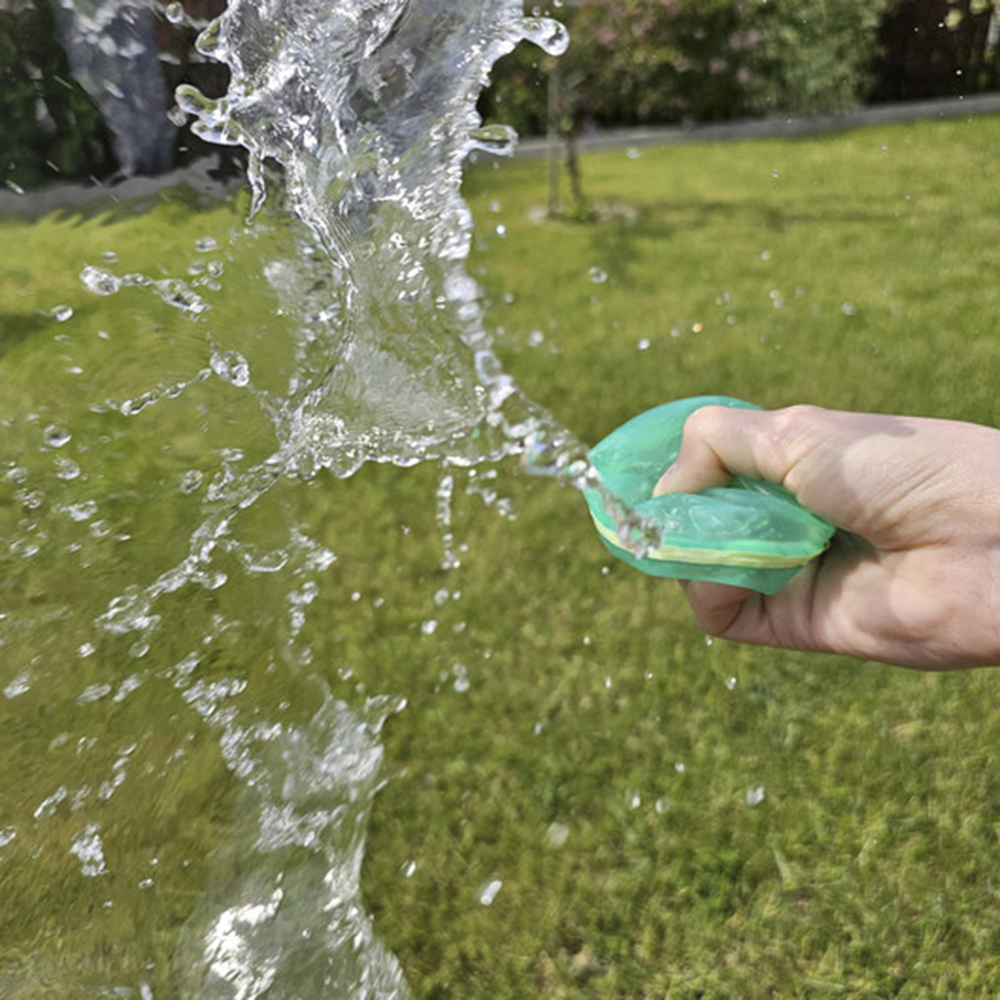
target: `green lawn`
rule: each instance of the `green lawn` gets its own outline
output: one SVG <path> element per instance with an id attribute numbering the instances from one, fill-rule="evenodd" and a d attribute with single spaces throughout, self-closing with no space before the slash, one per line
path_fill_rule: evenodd
<path id="1" fill-rule="evenodd" d="M 175 487 L 193 467 L 211 476 L 224 446 L 266 455 L 269 425 L 252 396 L 206 380 L 129 418 L 87 407 L 192 378 L 217 346 L 241 350 L 270 385 L 281 386 L 286 332 L 260 273 L 273 233 L 238 239 L 245 201 L 204 209 L 172 194 L 150 215 L 0 222 L 0 426 L 9 443 L 0 475 L 19 462 L 42 492 L 78 489 L 129 542 L 117 546 L 73 519 L 53 519 L 39 557 L 0 554 L 0 610 L 33 628 L 0 632 L 12 668 L 30 664 L 38 681 L 26 695 L 0 700 L 0 831 L 85 761 L 108 775 L 123 743 L 137 743 L 123 791 L 99 806 L 112 881 L 84 880 L 64 845 L 83 819 L 68 806 L 0 851 L 0 974 L 40 949 L 67 969 L 117 967 L 149 982 L 157 998 L 177 995 L 170 957 L 209 876 L 209 852 L 232 835 L 235 787 L 209 730 L 165 679 L 213 616 L 240 624 L 217 638 L 211 670 L 249 679 L 247 713 L 269 718 L 280 700 L 310 702 L 303 663 L 349 700 L 391 691 L 409 702 L 384 728 L 386 784 L 375 799 L 362 882 L 367 907 L 421 1000 L 803 997 L 994 998 L 1000 991 L 1000 716 L 995 672 L 922 675 L 854 661 L 708 643 L 692 625 L 677 587 L 610 564 L 577 494 L 508 466 L 454 475 L 450 547 L 462 565 L 446 571 L 434 497 L 446 469 L 368 467 L 349 479 L 285 480 L 239 518 L 237 533 L 267 550 L 290 526 L 336 551 L 337 561 L 321 576 L 297 556 L 284 574 L 242 575 L 235 550 L 216 561 L 231 574 L 222 589 L 179 593 L 153 651 L 137 657 L 132 637 L 103 637 L 102 657 L 76 658 L 92 619 L 127 582 L 145 582 L 183 558 L 202 500 Z M 585 191 L 604 222 L 534 221 L 545 198 L 545 164 L 526 160 L 470 169 L 466 188 L 478 228 L 470 269 L 480 283 L 501 356 L 527 393 L 585 441 L 595 441 L 633 413 L 673 398 L 712 391 L 772 406 L 795 402 L 944 415 L 1000 424 L 1000 340 L 991 328 L 1000 311 L 1000 186 L 993 183 L 1000 119 L 868 129 L 819 139 L 673 146 L 584 158 Z M 85 292 L 76 275 L 115 249 L 119 270 L 155 274 L 164 260 L 197 283 L 205 234 L 220 243 L 221 289 L 197 285 L 212 309 L 192 319 L 137 288 L 103 299 Z M 67 485 L 37 441 L 50 422 L 68 424 L 82 476 Z M 76 706 L 81 687 L 144 667 L 153 678 L 130 698 Z M 290 634 L 286 591 L 314 578 L 319 586 L 302 631 Z M 0 529 L 24 535 L 27 513 L 2 495 Z M 157 895 L 135 889 L 157 854 Z M 58 304 L 76 310 L 63 324 L 51 319 Z"/>

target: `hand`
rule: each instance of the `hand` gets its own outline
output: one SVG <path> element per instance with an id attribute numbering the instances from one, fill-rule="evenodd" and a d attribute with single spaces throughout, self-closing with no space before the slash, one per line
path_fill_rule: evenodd
<path id="1" fill-rule="evenodd" d="M 709 406 L 696 411 L 687 420 L 678 459 L 660 480 L 654 492 L 695 492 L 724 484 L 736 473 L 784 485 L 803 505 L 839 527 L 830 548 L 773 597 L 714 583 L 690 582 L 683 584 L 698 624 L 711 634 L 738 641 L 803 650 L 829 651 L 928 670 L 1000 663 L 1000 430 L 947 420 L 830 411 L 808 406 L 762 411 Z"/>

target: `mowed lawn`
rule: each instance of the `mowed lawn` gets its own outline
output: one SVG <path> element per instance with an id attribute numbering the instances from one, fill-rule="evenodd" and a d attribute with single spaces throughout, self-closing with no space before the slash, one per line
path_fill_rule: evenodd
<path id="1" fill-rule="evenodd" d="M 362 882 L 366 905 L 420 1000 L 905 997 L 995 998 L 1000 987 L 1000 673 L 925 675 L 850 660 L 710 643 L 693 626 L 677 586 L 614 565 L 596 539 L 580 496 L 551 482 L 523 475 L 512 465 L 454 475 L 449 540 L 439 538 L 434 494 L 450 470 L 367 468 L 346 481 L 286 482 L 246 516 L 264 532 L 287 506 L 304 533 L 325 540 L 338 556 L 308 614 L 315 670 L 409 702 L 384 728 L 386 784 L 374 802 Z M 485 316 L 503 360 L 527 393 L 585 441 L 594 442 L 636 412 L 673 398 L 719 392 L 773 407 L 790 403 L 925 413 L 999 424 L 1000 119 L 880 127 L 806 140 L 677 145 L 589 156 L 581 164 L 592 221 L 545 220 L 546 164 L 528 160 L 469 168 L 466 190 L 477 224 L 469 270 L 482 285 Z M 246 203 L 205 210 L 181 198 L 143 219 L 5 222 L 0 229 L 0 398 L 35 406 L 46 377 L 71 384 L 36 342 L 52 338 L 50 309 L 66 303 L 112 334 L 89 347 L 115 400 L 137 385 L 169 383 L 209 352 L 203 326 L 189 324 L 148 356 L 107 346 L 129 342 L 117 308 L 149 312 L 138 290 L 98 299 L 79 288 L 79 268 L 113 248 L 122 267 L 154 273 L 158 255 L 196 257 L 195 240 L 239 228 Z M 258 281 L 240 292 L 239 274 L 253 272 L 253 251 L 237 240 L 218 293 L 206 284 L 201 293 L 235 324 L 259 325 L 269 302 Z M 206 875 L 200 860 L 141 958 L 156 956 L 155 995 L 169 995 L 171 949 Z M 222 447 L 244 422 L 267 424 L 247 397 L 225 422 L 207 383 L 186 393 L 219 425 L 198 446 Z M 190 801 L 202 771 L 227 781 L 209 738 L 178 789 L 161 788 L 158 809 Z M 192 464 L 138 446 L 119 464 L 138 483 Z M 150 408 L 160 438 L 185 442 L 185 409 Z M 188 816 L 206 854 L 227 835 L 224 818 Z M 73 585 L 54 569 L 30 586 L 45 598 Z M 0 876 L 6 899 L 30 895 L 11 865 Z M 0 928 L 16 950 L 19 916 L 0 913 Z M 235 572 L 218 599 L 236 602 L 244 587 Z M 163 502 L 163 512 L 183 524 L 198 511 Z M 53 391 L 42 423 L 59 415 L 65 396 Z M 440 568 L 445 547 L 461 555 L 458 569 Z M 213 338 L 240 340 L 213 321 Z M 253 335 L 261 360 L 273 350 Z"/>
<path id="2" fill-rule="evenodd" d="M 390 725 L 388 750 L 407 776 L 388 785 L 376 807 L 366 883 L 380 931 L 403 960 L 420 997 L 990 997 L 1000 992 L 1000 709 L 1000 676 L 990 671 L 932 677 L 843 659 L 707 643 L 691 624 L 677 588 L 612 565 L 594 544 L 577 498 L 535 483 L 523 485 L 517 522 L 477 521 L 469 554 L 483 583 L 463 593 L 464 617 L 489 652 L 464 696 L 442 688 Z M 544 161 L 517 161 L 471 169 L 466 187 L 478 227 L 470 268 L 482 285 L 502 357 L 526 391 L 590 443 L 639 410 L 682 396 L 721 392 L 771 407 L 806 401 L 832 407 L 923 413 L 1000 424 L 1000 167 L 1000 120 L 977 120 L 870 129 L 803 140 L 667 146 L 584 157 L 584 190 L 599 221 L 539 221 L 548 194 Z M 481 906 L 476 893 L 494 877 L 504 884 L 491 907 Z"/>

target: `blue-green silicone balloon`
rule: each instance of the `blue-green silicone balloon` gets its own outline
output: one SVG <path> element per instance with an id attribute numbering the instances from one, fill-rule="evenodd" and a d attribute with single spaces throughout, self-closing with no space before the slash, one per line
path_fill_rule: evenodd
<path id="1" fill-rule="evenodd" d="M 653 498 L 652 493 L 657 481 L 678 456 L 685 419 L 704 404 L 756 409 L 753 405 L 727 397 L 705 396 L 670 402 L 634 417 L 595 446 L 589 456 L 605 490 L 632 511 L 659 531 L 660 541 L 639 558 L 623 542 L 619 520 L 608 509 L 607 499 L 598 488 L 583 490 L 600 539 L 615 556 L 638 570 L 661 577 L 711 581 L 749 588 L 765 594 L 775 593 L 804 565 L 824 551 L 835 529 L 831 524 L 802 507 L 786 489 L 765 482 L 737 476 L 727 487 L 709 489 L 699 494 L 672 493 Z"/>

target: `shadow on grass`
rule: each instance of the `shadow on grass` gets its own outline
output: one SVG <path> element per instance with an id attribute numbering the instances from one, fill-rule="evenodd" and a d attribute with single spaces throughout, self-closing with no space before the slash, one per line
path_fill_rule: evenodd
<path id="1" fill-rule="evenodd" d="M 52 327 L 53 323 L 53 317 L 37 312 L 29 313 L 0 313 L 0 360 L 22 342 L 32 336 Z"/>
<path id="2" fill-rule="evenodd" d="M 665 242 L 674 239 L 690 239 L 693 234 L 721 224 L 740 228 L 757 227 L 768 232 L 782 232 L 799 227 L 872 226 L 891 226 L 896 224 L 897 217 L 891 205 L 873 205 L 863 209 L 856 205 L 846 204 L 835 194 L 803 201 L 783 199 L 779 201 L 662 201 L 635 207 L 632 217 L 616 217 L 609 220 L 592 220 L 578 223 L 589 231 L 592 260 L 611 278 L 623 284 L 628 283 L 632 265 L 644 255 L 639 244 L 650 241 Z"/>

